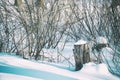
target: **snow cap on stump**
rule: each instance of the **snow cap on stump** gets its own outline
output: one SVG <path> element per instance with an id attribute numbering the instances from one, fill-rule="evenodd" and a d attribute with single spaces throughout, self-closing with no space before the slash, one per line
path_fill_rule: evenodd
<path id="1" fill-rule="evenodd" d="M 97 39 L 96 37 L 97 44 L 107 44 L 108 42 L 106 38 L 104 37 L 98 37 Z"/>
<path id="2" fill-rule="evenodd" d="M 87 42 L 81 39 L 82 40 L 77 41 L 74 45 L 80 45 L 88 43 Z"/>

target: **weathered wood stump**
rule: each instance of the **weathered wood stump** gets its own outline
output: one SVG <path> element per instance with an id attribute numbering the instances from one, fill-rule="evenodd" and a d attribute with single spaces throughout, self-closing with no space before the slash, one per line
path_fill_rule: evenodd
<path id="1" fill-rule="evenodd" d="M 96 37 L 96 42 L 92 48 L 92 51 L 96 50 L 98 54 L 96 54 L 97 60 L 98 65 L 99 64 L 102 63 L 102 57 L 101 53 L 102 49 L 109 46 L 107 39 L 104 37 L 98 37 L 97 39 Z"/>
<path id="2" fill-rule="evenodd" d="M 74 49 L 73 50 L 75 61 L 75 69 L 76 71 L 80 70 L 83 66 L 83 64 L 90 62 L 90 58 L 89 49 L 87 42 L 86 42 L 82 40 L 78 41 L 78 42 L 74 44 Z"/>

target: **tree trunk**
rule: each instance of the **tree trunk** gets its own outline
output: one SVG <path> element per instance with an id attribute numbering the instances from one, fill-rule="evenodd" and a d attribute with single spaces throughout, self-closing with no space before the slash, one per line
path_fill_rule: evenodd
<path id="1" fill-rule="evenodd" d="M 90 59 L 89 48 L 87 44 L 84 44 L 83 47 L 83 64 L 90 62 Z"/>
<path id="2" fill-rule="evenodd" d="M 81 47 L 82 49 L 81 45 L 77 46 L 79 45 L 74 45 L 74 51 L 73 49 L 74 53 L 75 63 L 75 69 L 76 71 L 80 70 L 83 66 L 82 55 L 81 54 L 82 50 Z M 81 50 L 80 51 L 80 49 L 81 49 Z"/>
<path id="3" fill-rule="evenodd" d="M 80 70 L 83 66 L 83 64 L 90 62 L 89 48 L 87 44 L 83 44 L 81 45 L 74 45 L 73 54 L 74 52 L 75 64 L 75 69 L 76 71 Z"/>

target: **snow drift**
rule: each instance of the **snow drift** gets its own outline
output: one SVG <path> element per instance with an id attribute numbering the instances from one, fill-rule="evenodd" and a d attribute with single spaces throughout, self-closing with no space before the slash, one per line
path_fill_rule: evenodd
<path id="1" fill-rule="evenodd" d="M 107 71 L 107 66 L 104 64 L 96 65 L 98 64 L 91 63 L 85 64 L 82 69 L 82 70 L 75 72 L 76 71 L 71 71 L 69 67 L 68 69 L 68 66 L 59 65 L 55 63 L 50 64 L 46 63 L 40 63 L 39 61 L 39 63 L 35 61 L 31 61 L 22 59 L 16 56 L 4 55 L 0 55 L 0 80 L 8 80 L 9 77 L 9 80 L 55 80 L 53 79 L 62 80 L 118 80 L 120 79 L 116 77 L 109 73 L 108 69 Z"/>

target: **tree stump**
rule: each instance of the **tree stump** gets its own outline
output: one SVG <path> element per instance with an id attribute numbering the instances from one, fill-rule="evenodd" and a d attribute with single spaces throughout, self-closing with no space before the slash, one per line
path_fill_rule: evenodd
<path id="1" fill-rule="evenodd" d="M 76 71 L 80 70 L 83 66 L 83 64 L 90 62 L 89 48 L 87 42 L 86 42 L 82 40 L 78 41 L 77 43 L 75 43 L 73 51 L 75 60 L 75 69 Z"/>

